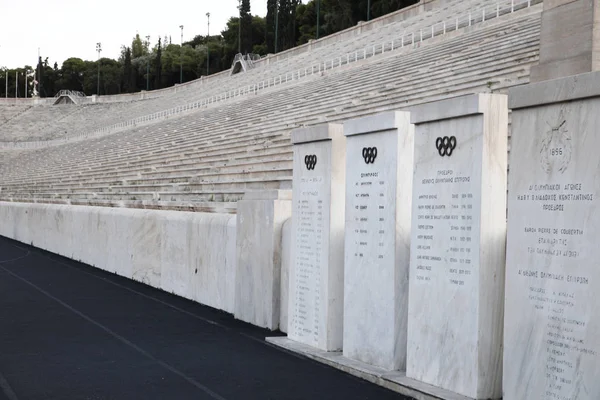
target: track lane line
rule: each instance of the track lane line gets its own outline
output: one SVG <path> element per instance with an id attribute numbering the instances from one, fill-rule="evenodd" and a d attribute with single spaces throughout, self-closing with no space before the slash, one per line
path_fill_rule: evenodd
<path id="1" fill-rule="evenodd" d="M 161 304 L 179 312 L 212 325 L 217 326 L 229 331 L 232 329 L 213 320 L 198 315 L 178 307 L 167 302 L 143 293 L 113 281 L 109 279 L 81 269 L 60 260 L 58 260 L 40 251 L 39 255 L 56 263 L 103 281 L 110 284 L 128 291 Z M 27 249 L 11 243 L 11 245 L 19 249 L 28 251 L 28 255 L 32 253 Z M 114 274 L 109 271 L 103 270 L 99 268 L 91 266 L 91 267 L 105 273 Z M 136 283 L 144 283 L 123 276 L 117 275 L 122 278 L 128 279 Z M 144 284 L 150 288 L 159 290 L 163 289 Z M 193 301 L 189 299 L 179 296 L 183 299 Z M 55 255 L 58 257 L 63 257 L 59 255 Z M 200 302 L 196 304 L 202 305 Z"/>
<path id="2" fill-rule="evenodd" d="M 40 287 L 6 268 L 0 262 L 0 269 L 29 286 L 33 288 L 44 295 L 85 320 L 106 332 L 113 337 L 149 359 L 155 362 L 176 375 L 182 378 L 186 381 L 210 396 L 214 399 L 219 400 L 226 400 L 225 398 L 214 392 L 204 385 L 180 371 L 174 367 L 155 357 L 151 354 L 122 336 L 113 331 L 109 328 L 54 296 Z M 16 397 L 12 398 L 9 395 L 9 400 L 18 400 Z M 7 260 L 2 263 L 7 263 Z"/>

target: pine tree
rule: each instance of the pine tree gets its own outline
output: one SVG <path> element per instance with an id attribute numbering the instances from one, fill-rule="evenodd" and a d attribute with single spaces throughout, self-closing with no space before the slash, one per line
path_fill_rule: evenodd
<path id="1" fill-rule="evenodd" d="M 41 97 L 45 97 L 47 96 L 43 95 L 44 91 L 44 87 L 43 83 L 44 79 L 44 69 L 42 60 L 41 55 L 39 58 L 37 67 L 36 72 L 36 76 L 35 80 L 38 81 L 37 87 L 38 95 Z"/>
<path id="2" fill-rule="evenodd" d="M 252 21 L 250 5 L 250 0 L 241 0 L 240 11 L 241 35 L 241 51 L 243 55 L 252 51 L 252 26 L 251 28 Z"/>
<path id="3" fill-rule="evenodd" d="M 131 58 L 131 48 L 127 47 L 124 51 L 123 68 L 123 92 L 128 93 L 134 92 L 136 88 L 134 71 L 132 67 Z"/>
<path id="4" fill-rule="evenodd" d="M 275 23 L 276 19 L 277 7 L 278 0 L 267 0 L 266 30 L 265 31 L 265 42 L 267 46 L 267 53 L 274 53 L 275 35 Z"/>
<path id="5" fill-rule="evenodd" d="M 154 88 L 156 89 L 160 89 L 161 87 L 162 65 L 161 56 L 162 58 L 161 38 L 159 37 L 157 49 L 156 53 L 155 66 L 155 81 Z"/>

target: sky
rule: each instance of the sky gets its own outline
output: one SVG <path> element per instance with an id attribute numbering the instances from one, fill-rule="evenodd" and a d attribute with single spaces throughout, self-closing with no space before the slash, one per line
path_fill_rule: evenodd
<path id="1" fill-rule="evenodd" d="M 0 0 L 0 67 L 17 68 L 26 65 L 37 66 L 38 47 L 43 60 L 48 56 L 50 65 L 57 61 L 60 67 L 63 61 L 70 57 L 78 57 L 87 60 L 97 60 L 96 43 L 100 42 L 102 47 L 101 57 L 118 59 L 122 45 L 130 45 L 135 34 L 139 33 L 143 40 L 149 34 L 152 47 L 158 41 L 158 37 L 171 36 L 172 43 L 181 43 L 181 31 L 179 26 L 183 25 L 183 42 L 191 40 L 195 35 L 207 35 L 207 20 L 206 13 L 210 12 L 210 31 L 212 35 L 219 33 L 225 28 L 227 20 L 232 16 L 237 15 L 238 0 L 185 0 L 173 1 L 105 0 L 29 0 L 25 2 L 10 0 Z M 253 15 L 266 16 L 266 0 L 251 0 L 251 11 Z"/>

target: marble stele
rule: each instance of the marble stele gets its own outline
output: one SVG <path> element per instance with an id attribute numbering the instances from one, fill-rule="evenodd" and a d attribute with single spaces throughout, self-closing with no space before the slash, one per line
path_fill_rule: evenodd
<path id="1" fill-rule="evenodd" d="M 476 94 L 427 104 L 411 109 L 411 121 L 415 126 L 415 143 L 409 290 L 407 376 L 474 399 L 501 399 L 503 301 L 506 227 L 507 149 L 508 108 L 506 95 Z"/>
<path id="2" fill-rule="evenodd" d="M 346 164 L 346 197 L 343 356 L 389 370 L 405 369 L 406 360 L 406 336 L 411 199 L 414 130 L 408 112 L 388 112 L 382 114 L 351 120 L 344 123 L 344 133 L 347 139 Z"/>
<path id="3" fill-rule="evenodd" d="M 327 351 L 338 351 L 342 350 L 344 241 L 345 168 L 345 138 L 342 124 L 327 124 L 312 127 L 295 129 L 291 134 L 294 154 L 293 169 L 293 189 L 291 259 L 289 275 L 288 321 L 288 338 Z"/>
<path id="4" fill-rule="evenodd" d="M 509 106 L 513 109 L 509 183 L 504 340 L 504 364 L 503 383 L 505 400 L 539 399 L 588 400 L 600 398 L 600 271 L 598 264 L 600 257 L 600 173 L 600 73 L 594 72 L 519 87 L 509 91 Z"/>

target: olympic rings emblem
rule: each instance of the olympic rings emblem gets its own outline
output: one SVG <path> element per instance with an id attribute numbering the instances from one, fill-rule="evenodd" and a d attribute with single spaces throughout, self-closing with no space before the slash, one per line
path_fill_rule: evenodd
<path id="1" fill-rule="evenodd" d="M 304 160 L 307 170 L 314 170 L 315 167 L 317 163 L 317 156 L 315 155 L 306 155 Z"/>
<path id="2" fill-rule="evenodd" d="M 436 140 L 436 147 L 440 156 L 442 157 L 446 156 L 450 157 L 457 145 L 457 141 L 455 136 L 448 137 L 447 135 L 443 137 L 438 137 Z"/>
<path id="3" fill-rule="evenodd" d="M 378 152 L 376 147 L 364 147 L 362 151 L 362 156 L 366 164 L 373 164 L 375 161 Z"/>

